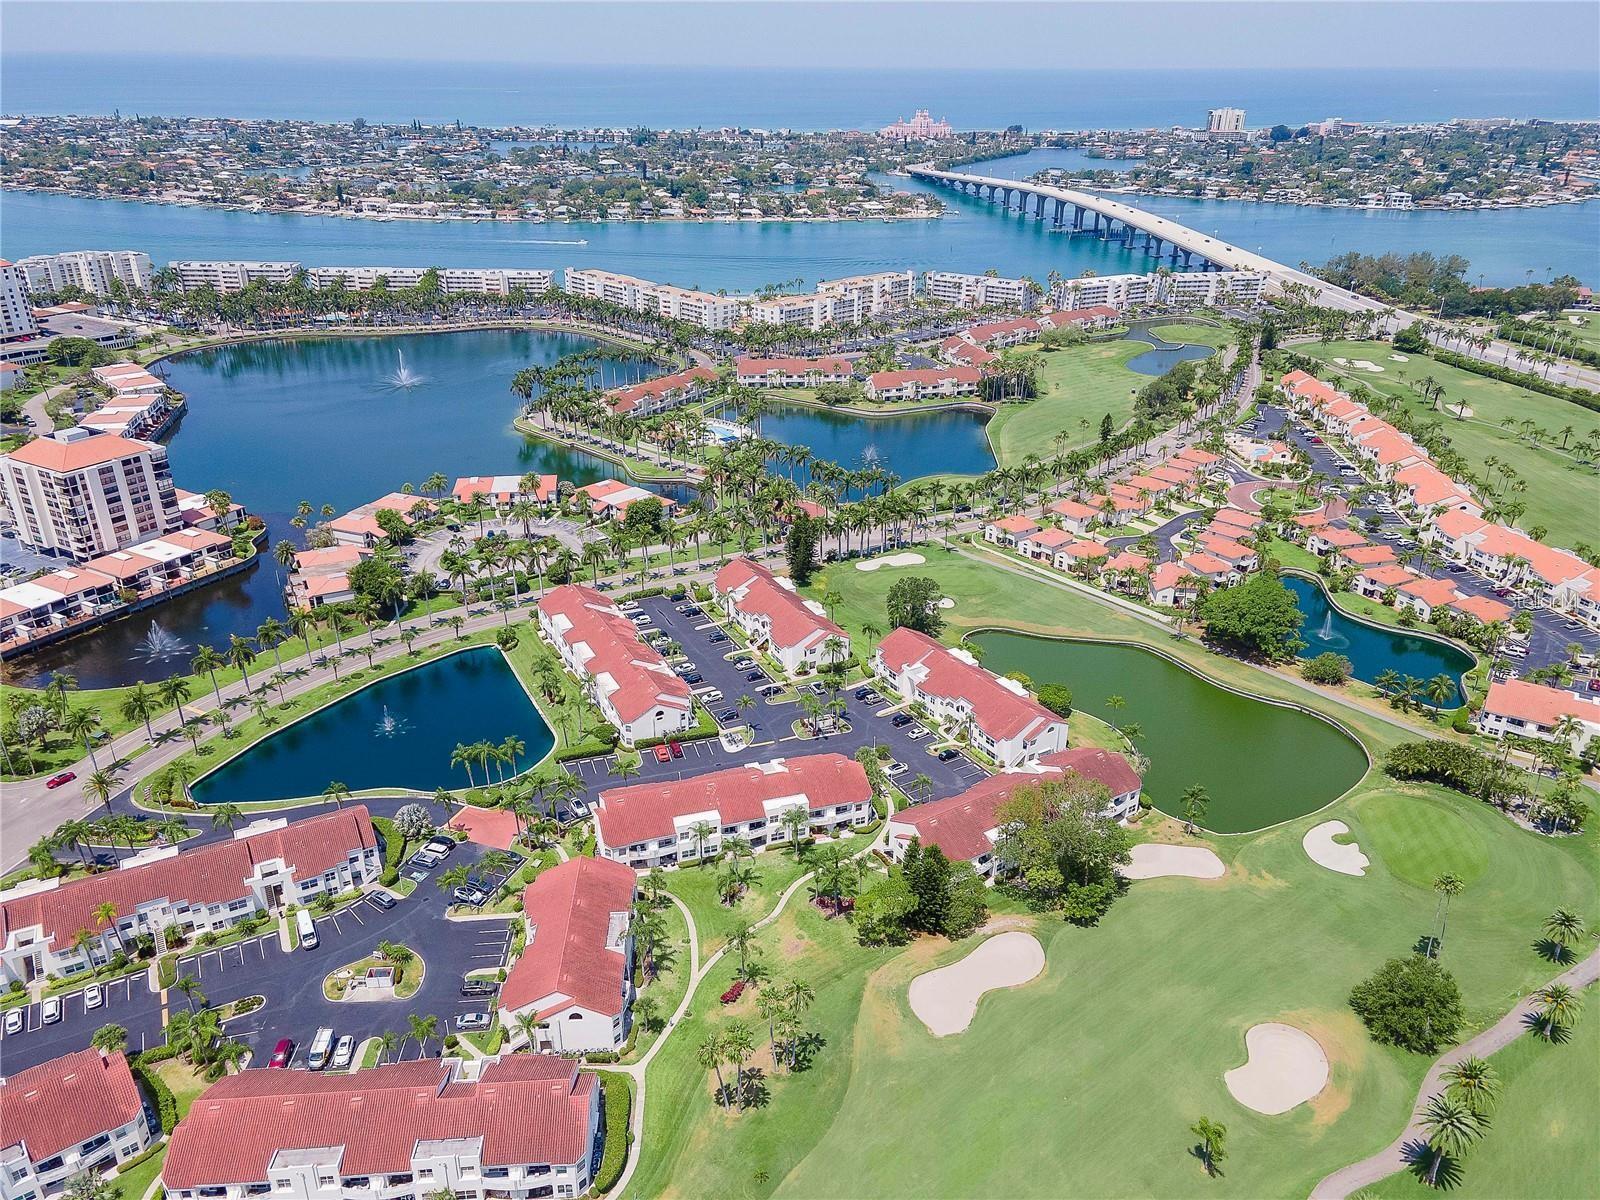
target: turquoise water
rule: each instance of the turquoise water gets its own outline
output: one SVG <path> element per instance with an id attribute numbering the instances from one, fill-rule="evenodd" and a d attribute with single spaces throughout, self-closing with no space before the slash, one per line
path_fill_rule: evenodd
<path id="1" fill-rule="evenodd" d="M 1351 660 L 1355 678 L 1372 684 L 1385 669 L 1426 681 L 1440 674 L 1448 675 L 1456 684 L 1456 693 L 1445 707 L 1453 707 L 1462 703 L 1461 677 L 1476 664 L 1468 653 L 1438 640 L 1380 627 L 1348 617 L 1331 605 L 1319 583 L 1295 576 L 1284 576 L 1284 584 L 1295 594 L 1297 603 L 1304 616 L 1300 637 L 1307 643 L 1301 657 L 1312 657 L 1325 652 L 1339 653 Z"/>
<path id="2" fill-rule="evenodd" d="M 1204 786 L 1211 800 L 1204 827 L 1219 833 L 1248 832 L 1321 809 L 1353 786 L 1367 769 L 1362 747 L 1335 726 L 1310 714 L 1230 692 L 1156 654 L 1138 647 L 1052 640 L 995 631 L 974 638 L 985 648 L 984 667 L 1000 673 L 1023 672 L 1036 687 L 1055 682 L 1071 688 L 1075 708 L 1122 726 L 1137 722 L 1143 732 L 1134 742 L 1151 763 L 1143 787 L 1152 804 L 1171 815 L 1180 815 L 1179 798 L 1190 785 Z M 1123 699 L 1121 708 L 1108 703 L 1114 696 Z"/>
<path id="3" fill-rule="evenodd" d="M 429 792 L 441 787 L 463 789 L 469 784 L 465 770 L 449 765 L 454 746 L 486 740 L 497 744 L 508 736 L 520 737 L 527 745 L 518 767 L 525 770 L 545 755 L 553 744 L 553 734 L 497 648 L 470 649 L 375 683 L 264 739 L 200 780 L 191 789 L 197 802 L 238 804 L 320 795 L 331 781 L 341 781 L 351 789 L 400 788 Z M 473 779 L 482 786 L 483 773 L 474 766 Z"/>

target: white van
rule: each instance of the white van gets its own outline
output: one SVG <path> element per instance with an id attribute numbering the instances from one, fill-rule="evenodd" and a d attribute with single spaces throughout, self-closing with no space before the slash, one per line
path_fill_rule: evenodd
<path id="1" fill-rule="evenodd" d="M 317 1030 L 309 1051 L 307 1062 L 309 1069 L 319 1072 L 328 1065 L 334 1042 L 334 1031 L 328 1027 L 323 1027 Z"/>
<path id="2" fill-rule="evenodd" d="M 318 937 L 313 919 L 308 910 L 302 909 L 296 913 L 296 925 L 300 947 L 307 950 L 314 949 L 318 946 Z"/>

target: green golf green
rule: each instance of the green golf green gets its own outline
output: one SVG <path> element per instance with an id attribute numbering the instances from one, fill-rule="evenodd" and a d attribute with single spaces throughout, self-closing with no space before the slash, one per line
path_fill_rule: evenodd
<path id="1" fill-rule="evenodd" d="M 973 638 L 984 648 L 984 666 L 1001 674 L 1026 673 L 1035 688 L 1047 683 L 1061 683 L 1072 690 L 1075 707 L 1120 726 L 1137 724 L 1136 746 L 1151 760 L 1144 791 L 1155 806 L 1177 816 L 1179 797 L 1192 784 L 1205 788 L 1210 802 L 1203 825 L 1220 834 L 1252 831 L 1320 809 L 1350 789 L 1366 771 L 1366 756 L 1358 744 L 1333 724 L 1307 713 L 1229 691 L 1150 651 L 1131 646 L 1047 639 L 994 631 Z"/>

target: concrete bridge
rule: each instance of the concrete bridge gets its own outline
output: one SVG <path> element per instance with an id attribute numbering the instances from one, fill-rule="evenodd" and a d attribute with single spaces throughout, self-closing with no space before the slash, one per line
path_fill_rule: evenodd
<path id="1" fill-rule="evenodd" d="M 1130 250 L 1140 250 L 1180 270 L 1237 270 L 1265 274 L 1270 290 L 1281 291 L 1290 284 L 1309 289 L 1318 304 L 1351 312 L 1384 311 L 1383 304 L 1325 282 L 1308 273 L 1205 234 L 1158 215 L 1097 194 L 1034 183 L 938 169 L 924 163 L 909 168 L 910 176 L 985 199 L 1051 224 L 1066 236 L 1083 236 L 1121 243 Z"/>

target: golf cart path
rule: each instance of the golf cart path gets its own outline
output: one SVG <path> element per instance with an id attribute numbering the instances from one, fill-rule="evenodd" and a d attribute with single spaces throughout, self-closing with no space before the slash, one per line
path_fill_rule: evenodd
<path id="1" fill-rule="evenodd" d="M 1319 1182 L 1310 1194 L 1310 1200 L 1343 1200 L 1351 1194 L 1407 1168 L 1409 1164 L 1405 1154 L 1407 1147 L 1426 1141 L 1427 1135 L 1419 1116 L 1429 1099 L 1442 1090 L 1441 1077 L 1447 1068 L 1469 1056 L 1488 1057 L 1527 1034 L 1526 1022 L 1529 1015 L 1537 1011 L 1538 1005 L 1530 994 L 1492 1026 L 1465 1042 L 1453 1047 L 1438 1058 L 1429 1069 L 1418 1092 L 1411 1119 L 1396 1139 L 1376 1154 L 1332 1173 Z M 1579 988 L 1593 984 L 1600 976 L 1600 950 L 1596 950 L 1550 982 Z"/>

